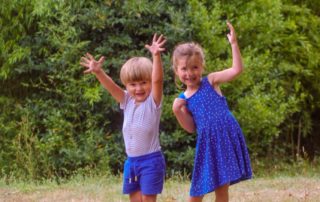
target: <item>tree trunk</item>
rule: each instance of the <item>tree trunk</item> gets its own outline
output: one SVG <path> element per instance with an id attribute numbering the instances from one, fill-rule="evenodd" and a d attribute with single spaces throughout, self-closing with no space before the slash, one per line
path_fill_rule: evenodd
<path id="1" fill-rule="evenodd" d="M 301 126 L 302 128 L 301 124 L 302 126 L 301 119 L 300 117 L 299 121 L 298 130 L 297 145 L 297 155 L 296 153 L 297 157 L 300 157 L 300 153 L 301 141 Z"/>

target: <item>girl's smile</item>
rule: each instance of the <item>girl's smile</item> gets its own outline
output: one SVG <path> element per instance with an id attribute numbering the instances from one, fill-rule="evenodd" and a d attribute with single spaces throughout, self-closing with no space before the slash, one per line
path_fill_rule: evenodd
<path id="1" fill-rule="evenodd" d="M 201 60 L 197 57 L 189 57 L 185 56 L 180 59 L 177 60 L 177 65 L 175 73 L 179 78 L 181 82 L 187 86 L 187 89 L 193 88 L 197 88 L 199 86 L 202 76 L 203 70 L 203 66 Z"/>

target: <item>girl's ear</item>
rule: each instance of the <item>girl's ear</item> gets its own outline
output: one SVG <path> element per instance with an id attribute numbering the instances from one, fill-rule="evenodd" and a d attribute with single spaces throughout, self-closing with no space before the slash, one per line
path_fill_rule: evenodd
<path id="1" fill-rule="evenodd" d="M 171 68 L 175 74 L 177 73 L 176 70 L 177 69 L 173 66 L 171 66 Z"/>

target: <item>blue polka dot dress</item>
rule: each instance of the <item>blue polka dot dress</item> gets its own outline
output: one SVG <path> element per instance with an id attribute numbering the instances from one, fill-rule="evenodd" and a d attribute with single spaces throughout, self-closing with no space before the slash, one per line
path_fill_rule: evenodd
<path id="1" fill-rule="evenodd" d="M 252 177 L 249 155 L 243 134 L 237 121 L 229 110 L 225 97 L 218 94 L 211 85 L 206 77 L 204 77 L 197 92 L 189 98 L 186 99 L 187 107 L 194 119 L 197 132 L 197 141 L 196 148 L 190 193 L 191 196 L 201 196 L 208 193 L 225 184 L 229 184 L 231 185 L 240 181 L 248 179 Z"/>

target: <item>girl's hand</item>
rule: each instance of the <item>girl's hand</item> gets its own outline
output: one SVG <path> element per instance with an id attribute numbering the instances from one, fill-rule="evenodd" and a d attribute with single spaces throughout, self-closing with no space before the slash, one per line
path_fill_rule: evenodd
<path id="1" fill-rule="evenodd" d="M 231 32 L 227 34 L 228 39 L 231 45 L 232 44 L 237 43 L 236 34 L 234 29 L 232 25 L 229 21 L 227 21 L 227 25 L 230 31 Z"/>
<path id="2" fill-rule="evenodd" d="M 186 103 L 185 99 L 177 98 L 176 97 L 173 103 L 172 109 L 174 113 L 178 112 L 179 114 L 179 112 L 188 113 L 187 106 L 186 108 Z"/>
<path id="3" fill-rule="evenodd" d="M 100 72 L 101 70 L 102 72 L 102 66 L 105 59 L 105 57 L 101 57 L 97 62 L 92 55 L 88 53 L 85 53 L 87 54 L 83 57 L 81 57 L 81 60 L 80 65 L 85 67 L 88 69 L 83 72 L 86 73 L 93 73 L 95 74 Z"/>
<path id="4" fill-rule="evenodd" d="M 192 133 L 196 131 L 196 127 L 191 113 L 188 110 L 186 104 L 186 99 L 176 98 L 173 103 L 172 109 L 175 116 L 179 123 L 181 127 L 187 131 L 187 132 Z"/>
<path id="5" fill-rule="evenodd" d="M 157 35 L 155 33 L 153 37 L 152 44 L 150 45 L 146 44 L 145 47 L 146 48 L 154 55 L 158 55 L 166 49 L 164 47 L 163 49 L 164 43 L 165 45 L 166 39 L 162 36 L 164 35 L 160 35 L 157 39 Z"/>

